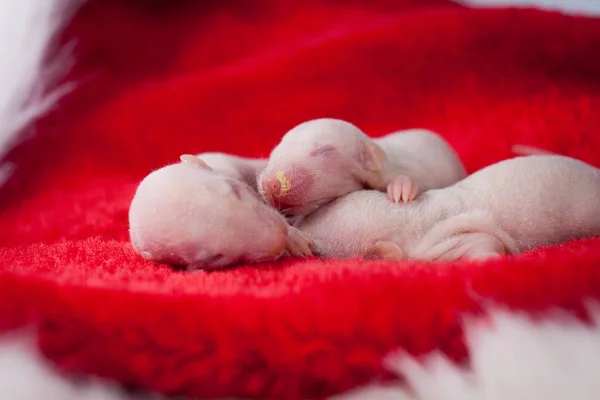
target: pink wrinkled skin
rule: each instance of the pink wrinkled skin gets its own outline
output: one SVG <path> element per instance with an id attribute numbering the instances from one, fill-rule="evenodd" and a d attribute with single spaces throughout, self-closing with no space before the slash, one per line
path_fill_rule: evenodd
<path id="1" fill-rule="evenodd" d="M 534 155 L 505 160 L 478 171 L 452 186 L 425 192 L 417 199 L 405 205 L 392 204 L 381 191 L 363 190 L 342 197 L 302 219 L 296 226 L 314 239 L 316 254 L 327 258 L 346 258 L 359 257 L 397 260 L 414 259 L 429 261 L 466 259 L 481 260 L 508 254 L 517 254 L 527 250 L 600 235 L 600 170 L 576 159 L 557 155 Z"/>
<path id="2" fill-rule="evenodd" d="M 421 191 L 448 186 L 465 177 L 466 172 L 460 160 L 452 148 L 438 134 L 422 129 L 415 129 L 397 132 L 378 139 L 372 139 L 351 123 L 340 120 L 323 118 L 302 123 L 287 132 L 271 154 L 267 164 L 259 175 L 258 184 L 260 193 L 266 201 L 287 215 L 292 216 L 305 215 L 325 204 L 343 195 L 366 188 L 387 191 L 394 201 L 412 201 L 417 195 L 417 187 Z M 409 178 L 396 180 L 399 176 Z"/>

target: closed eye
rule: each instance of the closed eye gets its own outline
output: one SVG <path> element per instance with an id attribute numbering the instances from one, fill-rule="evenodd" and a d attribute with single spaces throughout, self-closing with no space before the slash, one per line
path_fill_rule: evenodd
<path id="1" fill-rule="evenodd" d="M 231 190 L 238 200 L 242 200 L 242 199 L 243 193 L 242 195 L 243 189 L 240 183 L 234 180 L 228 180 L 229 185 L 231 189 Z"/>
<path id="2" fill-rule="evenodd" d="M 333 154 L 338 150 L 332 145 L 325 145 L 323 146 L 319 146 L 312 150 L 310 154 L 311 157 L 323 157 L 328 158 L 333 156 Z"/>

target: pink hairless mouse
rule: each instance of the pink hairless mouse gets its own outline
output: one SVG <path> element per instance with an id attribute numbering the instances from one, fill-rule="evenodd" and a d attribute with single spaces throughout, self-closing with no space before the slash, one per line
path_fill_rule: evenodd
<path id="1" fill-rule="evenodd" d="M 398 207 L 389 202 L 381 192 L 366 190 L 351 193 L 323 207 L 301 220 L 296 226 L 313 238 L 317 255 L 329 258 L 371 257 L 396 260 L 407 259 L 428 260 L 485 259 L 506 254 L 515 254 L 542 246 L 553 245 L 576 239 L 600 236 L 600 170 L 576 159 L 557 155 L 533 155 L 505 160 L 482 169 L 450 187 L 425 192 L 416 200 L 402 207 Z"/>
<path id="2" fill-rule="evenodd" d="M 257 177 L 260 171 L 268 164 L 266 159 L 244 157 L 218 152 L 206 152 L 196 155 L 190 155 L 188 154 L 180 156 L 181 161 L 194 164 L 198 164 L 228 178 L 240 181 L 248 185 L 252 190 L 252 194 L 258 197 L 257 184 Z M 285 254 L 298 257 L 304 257 L 312 255 L 310 248 L 311 242 L 307 235 L 290 225 L 287 226 L 288 234 L 287 248 Z M 289 225 L 294 220 L 290 218 L 286 218 L 286 221 Z"/>
<path id="3" fill-rule="evenodd" d="M 365 188 L 369 188 L 387 192 L 388 197 L 395 202 L 407 202 L 416 198 L 421 191 L 448 186 L 465 177 L 466 173 L 460 160 L 454 151 L 438 134 L 422 129 L 415 129 L 398 132 L 373 140 L 351 123 L 341 120 L 324 118 L 304 122 L 286 133 L 270 155 L 268 163 L 259 175 L 259 190 L 264 199 L 287 215 L 305 215 L 322 205 L 345 194 Z"/>
<path id="4" fill-rule="evenodd" d="M 288 224 L 280 213 L 262 201 L 254 189 L 242 181 L 215 170 L 204 160 L 192 155 L 182 155 L 180 163 L 166 166 L 151 173 L 140 183 L 130 206 L 129 217 L 131 243 L 136 251 L 145 258 L 156 262 L 184 266 L 190 269 L 213 269 L 243 263 L 251 263 L 276 259 L 284 255 L 305 256 L 310 255 L 310 241 L 306 235 Z M 235 162 L 240 162 L 239 158 L 229 158 Z M 226 163 L 228 156 L 220 159 Z M 223 164 L 219 164 L 223 172 Z"/>

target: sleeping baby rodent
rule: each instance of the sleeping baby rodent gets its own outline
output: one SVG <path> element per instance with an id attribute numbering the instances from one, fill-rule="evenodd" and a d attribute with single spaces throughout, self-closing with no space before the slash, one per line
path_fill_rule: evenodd
<path id="1" fill-rule="evenodd" d="M 414 129 L 396 132 L 373 140 L 351 123 L 342 120 L 322 118 L 305 122 L 288 131 L 271 153 L 268 163 L 260 173 L 258 183 L 259 190 L 264 199 L 287 215 L 298 216 L 307 214 L 321 206 L 345 194 L 366 188 L 386 191 L 390 200 L 408 202 L 416 198 L 421 191 L 449 186 L 466 176 L 466 171 L 454 150 L 438 135 L 425 129 Z"/>
<path id="2" fill-rule="evenodd" d="M 342 197 L 310 214 L 298 223 L 297 227 L 313 238 L 317 255 L 328 258 L 345 258 L 360 257 L 399 260 L 404 259 L 435 260 L 484 259 L 509 254 L 517 254 L 527 250 L 600 235 L 600 170 L 579 160 L 559 155 L 533 155 L 505 160 L 482 169 L 449 187 L 427 191 L 411 203 L 399 207 L 388 201 L 383 193 L 371 190 L 358 191 Z"/>
<path id="3" fill-rule="evenodd" d="M 213 154 L 204 158 L 214 163 L 222 172 L 216 171 L 204 161 L 196 156 L 186 155 L 181 156 L 182 163 L 169 165 L 152 172 L 139 184 L 131 204 L 129 214 L 130 238 L 134 249 L 146 259 L 161 263 L 184 266 L 191 270 L 198 269 L 213 269 L 243 263 L 252 263 L 276 259 L 284 255 L 304 256 L 311 255 L 310 242 L 304 234 L 288 224 L 281 214 L 262 200 L 251 186 L 239 179 L 236 171 L 242 171 L 242 175 L 255 176 L 251 166 L 239 169 L 227 165 L 228 160 L 239 163 L 245 160 L 231 156 Z"/>

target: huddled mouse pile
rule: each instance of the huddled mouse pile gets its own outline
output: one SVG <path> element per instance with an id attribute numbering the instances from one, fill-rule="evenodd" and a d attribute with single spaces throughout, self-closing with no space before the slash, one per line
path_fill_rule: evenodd
<path id="1" fill-rule="evenodd" d="M 350 122 L 325 118 L 304 122 L 286 133 L 267 159 L 253 159 L 218 153 L 180 156 L 180 161 L 151 172 L 138 186 L 129 211 L 130 237 L 135 251 L 148 260 L 185 267 L 189 270 L 221 268 L 238 264 L 264 262 L 285 257 L 360 258 L 394 260 L 481 260 L 520 253 L 532 249 L 600 235 L 600 170 L 579 160 L 524 146 L 514 146 L 513 151 L 520 156 L 501 161 L 468 175 L 458 155 L 445 140 L 433 132 L 422 129 L 403 130 L 373 140 Z"/>

